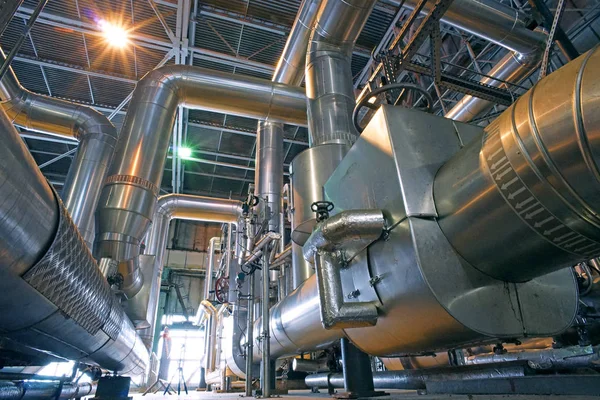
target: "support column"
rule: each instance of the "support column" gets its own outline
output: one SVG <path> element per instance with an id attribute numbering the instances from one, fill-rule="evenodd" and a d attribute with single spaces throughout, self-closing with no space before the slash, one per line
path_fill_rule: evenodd
<path id="1" fill-rule="evenodd" d="M 333 395 L 335 398 L 346 399 L 354 399 L 364 397 L 370 397 L 386 395 L 386 392 L 377 392 L 374 390 L 373 375 L 369 356 L 358 349 L 345 337 L 341 339 L 341 346 L 344 382 L 344 388 L 345 392 Z"/>

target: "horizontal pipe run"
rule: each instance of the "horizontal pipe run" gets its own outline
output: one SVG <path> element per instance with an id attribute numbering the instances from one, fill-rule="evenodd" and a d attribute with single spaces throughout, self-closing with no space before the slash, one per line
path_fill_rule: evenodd
<path id="1" fill-rule="evenodd" d="M 56 381 L 36 381 L 0 381 L 0 400 L 7 400 L 48 399 L 58 399 L 56 400 L 81 398 L 94 395 L 96 391 L 96 383 L 79 383 L 67 382 L 61 383 Z"/>
<path id="2" fill-rule="evenodd" d="M 394 389 L 415 390 L 426 389 L 426 382 L 453 380 L 467 380 L 490 379 L 520 377 L 525 376 L 529 371 L 527 367 L 522 364 L 517 364 L 514 363 L 505 365 L 491 365 L 481 368 L 474 368 L 471 366 L 461 366 L 455 367 L 415 370 L 393 371 L 373 372 L 373 381 L 375 389 Z M 305 378 L 305 382 L 308 387 L 312 387 L 325 388 L 329 387 L 336 388 L 344 388 L 344 379 L 343 374 L 320 373 L 309 375 Z"/>
<path id="3" fill-rule="evenodd" d="M 484 365 L 509 362 L 521 361 L 526 362 L 533 369 L 539 370 L 558 369 L 595 368 L 600 364 L 600 346 L 574 346 L 564 348 L 524 351 L 509 352 L 504 354 L 498 354 L 492 353 L 466 357 L 464 361 L 466 365 Z"/>

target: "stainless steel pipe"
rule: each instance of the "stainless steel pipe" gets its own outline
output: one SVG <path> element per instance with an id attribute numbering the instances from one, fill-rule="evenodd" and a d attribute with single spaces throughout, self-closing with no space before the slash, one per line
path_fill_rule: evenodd
<path id="1" fill-rule="evenodd" d="M 528 369 L 522 365 L 516 365 L 514 363 L 506 365 L 488 365 L 487 368 L 472 368 L 472 366 L 464 366 L 418 370 L 393 371 L 373 372 L 373 384 L 376 389 L 392 389 L 415 390 L 426 389 L 426 382 L 453 380 L 470 380 L 521 377 L 526 375 Z M 308 387 L 316 387 L 325 388 L 329 387 L 338 388 L 344 388 L 344 379 L 343 374 L 320 373 L 308 375 L 305 379 L 305 382 Z"/>
<path id="2" fill-rule="evenodd" d="M 205 299 L 209 300 L 214 300 L 214 289 L 212 295 L 211 292 L 213 288 L 213 280 L 215 273 L 215 260 L 216 256 L 215 254 L 217 249 L 220 249 L 221 245 L 220 237 L 214 237 L 209 240 L 208 255 L 209 256 L 207 269 L 206 270 L 205 282 L 204 291 L 203 295 Z"/>
<path id="3" fill-rule="evenodd" d="M 148 362 L 148 353 L 102 274 L 64 206 L 47 182 L 4 111 L 0 110 L 0 133 L 3 145 L 0 149 L 0 243 L 0 303 L 5 312 L 0 313 L 0 329 L 2 336 L 21 345 L 61 358 L 90 363 L 125 374 L 138 375 L 143 373 Z"/>
<path id="4" fill-rule="evenodd" d="M 306 93 L 308 101 L 309 147 L 332 143 L 352 145 L 359 135 L 352 121 L 352 114 L 355 104 L 351 64 L 352 53 L 355 43 L 375 5 L 377 0 L 323 0 L 319 9 L 311 37 L 306 60 Z"/>
<path id="5" fill-rule="evenodd" d="M 257 133 L 255 183 L 256 195 L 263 200 L 259 205 L 259 217 L 261 221 L 268 220 L 268 230 L 277 231 L 279 224 L 278 217 L 281 210 L 280 202 L 283 184 L 283 165 L 284 161 L 283 146 L 283 123 L 258 121 Z M 321 0 L 304 0 L 300 6 L 293 25 L 271 81 L 296 86 L 300 86 L 303 80 L 306 56 L 306 52 Z"/>
<path id="6" fill-rule="evenodd" d="M 85 397 L 94 395 L 97 385 L 94 383 L 81 383 L 65 382 L 61 384 L 56 381 L 0 381 L 0 400 L 16 400 L 39 399 L 72 399 Z"/>
<path id="7" fill-rule="evenodd" d="M 174 65 L 159 68 L 150 72 L 138 82 L 132 98 L 105 186 L 102 192 L 97 215 L 98 236 L 96 240 L 96 252 L 99 257 L 106 256 L 120 261 L 134 257 L 152 218 L 176 112 L 179 106 L 264 119 L 269 121 L 306 124 L 305 96 L 301 89 L 256 78 L 220 72 L 196 67 Z"/>
<path id="8" fill-rule="evenodd" d="M 261 380 L 262 398 L 268 398 L 271 394 L 271 382 L 271 364 L 270 341 L 270 286 L 269 263 L 269 256 L 268 247 L 263 251 L 262 262 L 262 317 L 262 333 L 261 337 L 262 349 L 262 356 L 261 363 L 262 369 Z"/>
<path id="9" fill-rule="evenodd" d="M 79 141 L 79 145 L 66 178 L 61 197 L 74 222 L 90 248 L 94 239 L 94 215 L 117 140 L 117 131 L 114 125 L 102 114 L 89 107 L 33 93 L 22 87 L 11 67 L 0 82 L 0 93 L 1 105 L 13 123 L 29 130 L 48 134 L 73 138 Z M 4 53 L 0 50 L 0 63 L 4 62 Z"/>
<path id="10" fill-rule="evenodd" d="M 522 282 L 597 257 L 600 253 L 600 211 L 597 206 L 600 195 L 600 165 L 597 156 L 600 146 L 596 133 L 600 126 L 598 113 L 600 90 L 596 83 L 600 78 L 600 51 L 595 48 L 540 81 L 497 119 L 486 128 L 482 141 L 476 140 L 459 152 L 440 169 L 435 179 L 434 192 L 440 227 L 457 252 L 476 268 L 492 277 L 511 282 Z"/>

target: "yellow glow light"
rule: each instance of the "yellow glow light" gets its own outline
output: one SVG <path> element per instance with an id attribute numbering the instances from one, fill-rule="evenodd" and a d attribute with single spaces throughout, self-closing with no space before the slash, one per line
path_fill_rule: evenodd
<path id="1" fill-rule="evenodd" d="M 122 48 L 126 46 L 129 42 L 127 31 L 122 27 L 113 23 L 103 20 L 99 21 L 99 26 L 103 33 L 103 35 L 106 40 L 110 45 L 115 47 Z"/>

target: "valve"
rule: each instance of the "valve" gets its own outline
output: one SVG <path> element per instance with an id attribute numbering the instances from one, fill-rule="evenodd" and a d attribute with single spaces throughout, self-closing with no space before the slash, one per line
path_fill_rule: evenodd
<path id="1" fill-rule="evenodd" d="M 334 209 L 334 203 L 327 201 L 318 201 L 311 204 L 311 209 L 316 215 L 316 221 L 321 222 L 329 218 L 329 212 Z"/>

